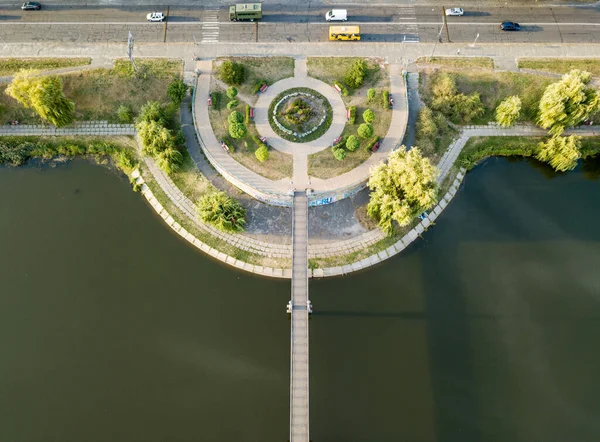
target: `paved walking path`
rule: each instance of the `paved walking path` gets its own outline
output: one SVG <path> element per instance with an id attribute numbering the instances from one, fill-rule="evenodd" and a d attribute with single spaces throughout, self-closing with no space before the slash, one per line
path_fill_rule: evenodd
<path id="1" fill-rule="evenodd" d="M 91 59 L 91 63 L 88 65 L 84 65 L 61 68 L 45 70 L 40 70 L 39 74 L 40 76 L 57 75 L 62 75 L 72 73 L 76 73 L 88 70 L 91 70 L 101 68 L 113 68 L 113 63 L 109 61 L 99 58 Z M 7 83 L 11 82 L 14 77 L 13 75 L 7 76 L 0 77 L 0 83 Z"/>
<path id="2" fill-rule="evenodd" d="M 49 125 L 27 125 L 23 124 L 15 125 L 0 125 L 0 136 L 66 136 L 75 135 L 102 136 L 135 135 L 136 131 L 133 124 L 110 124 L 106 121 L 89 121 L 87 122 L 79 122 L 69 126 L 61 128 Z"/>

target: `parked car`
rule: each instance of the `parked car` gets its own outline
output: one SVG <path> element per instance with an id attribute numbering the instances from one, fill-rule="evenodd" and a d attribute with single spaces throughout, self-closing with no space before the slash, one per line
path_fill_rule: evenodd
<path id="1" fill-rule="evenodd" d="M 451 8 L 445 10 L 445 15 L 448 16 L 463 16 L 464 14 L 464 10 L 461 8 Z"/>
<path id="2" fill-rule="evenodd" d="M 518 31 L 520 30 L 520 26 L 518 23 L 509 21 L 506 21 L 502 23 L 500 27 L 502 31 Z"/>
<path id="3" fill-rule="evenodd" d="M 347 10 L 343 9 L 334 9 L 329 11 L 325 14 L 325 18 L 327 22 L 334 21 L 347 21 Z"/>
<path id="4" fill-rule="evenodd" d="M 161 12 L 153 12 L 148 14 L 147 15 L 147 20 L 151 22 L 160 22 L 164 21 L 165 17 L 163 13 Z"/>
<path id="5" fill-rule="evenodd" d="M 40 10 L 41 8 L 41 4 L 37 2 L 25 2 L 27 3 L 23 3 L 21 7 L 22 10 Z"/>

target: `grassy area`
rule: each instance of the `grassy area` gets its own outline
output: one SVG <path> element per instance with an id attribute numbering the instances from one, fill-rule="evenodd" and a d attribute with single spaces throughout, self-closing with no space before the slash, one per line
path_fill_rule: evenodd
<path id="1" fill-rule="evenodd" d="M 116 121 L 116 110 L 121 104 L 129 105 L 136 114 L 142 105 L 150 100 L 168 102 L 167 90 L 168 84 L 175 78 L 181 78 L 183 71 L 183 64 L 182 60 L 160 59 L 143 59 L 136 62 L 140 72 L 136 76 L 130 62 L 123 60 L 117 60 L 113 69 L 94 69 L 72 74 L 62 75 L 65 95 L 75 102 L 75 119 L 79 121 L 94 120 L 103 120 Z M 25 124 L 42 124 L 41 119 L 30 109 L 26 109 L 15 100 L 4 93 L 7 85 L 1 85 L 0 90 L 0 121 L 17 120 Z"/>
<path id="2" fill-rule="evenodd" d="M 269 179 L 276 180 L 291 177 L 293 172 L 293 160 L 292 156 L 274 149 L 269 149 L 269 159 L 263 163 L 259 162 L 255 156 L 255 152 L 258 147 L 251 137 L 258 134 L 253 123 L 247 126 L 248 132 L 245 138 L 239 139 L 234 139 L 229 136 L 227 118 L 234 109 L 245 115 L 245 103 L 238 97 L 236 97 L 240 103 L 237 107 L 230 110 L 225 108 L 225 104 L 228 99 L 223 90 L 214 84 L 213 91 L 220 96 L 217 101 L 221 104 L 209 108 L 209 117 L 213 131 L 218 140 L 224 140 L 232 151 L 231 156 L 237 161 L 249 169 Z"/>
<path id="3" fill-rule="evenodd" d="M 91 58 L 87 57 L 81 58 L 0 58 L 0 76 L 10 76 L 22 69 L 31 69 L 48 70 L 88 65 L 91 64 Z"/>
<path id="4" fill-rule="evenodd" d="M 495 120 L 494 111 L 498 104 L 508 96 L 519 95 L 522 101 L 522 114 L 524 119 L 528 121 L 535 121 L 538 103 L 546 87 L 556 80 L 536 75 L 507 72 L 463 71 L 446 70 L 456 81 L 459 92 L 466 94 L 478 92 L 485 107 L 485 113 L 480 117 L 472 121 L 472 124 L 483 124 Z M 422 72 L 421 95 L 426 104 L 430 102 L 432 81 L 435 81 L 435 72 L 427 70 Z"/>
<path id="5" fill-rule="evenodd" d="M 530 157 L 534 155 L 539 142 L 543 141 L 547 137 L 521 137 L 471 137 L 464 147 L 457 161 L 458 165 L 470 169 L 486 158 L 493 156 L 515 156 Z M 600 137 L 594 136 L 582 137 L 581 144 L 581 148 L 582 158 L 593 156 L 600 154 Z"/>
<path id="6" fill-rule="evenodd" d="M 200 197 L 208 191 L 213 189 L 212 184 L 200 172 L 187 151 L 186 149 L 183 154 L 184 158 L 184 162 L 181 168 L 176 172 L 171 173 L 169 176 L 175 184 L 187 198 L 196 203 Z"/>
<path id="7" fill-rule="evenodd" d="M 214 62 L 213 67 L 216 76 L 219 77 L 219 71 L 222 61 L 228 59 L 234 62 L 242 64 L 245 69 L 245 79 L 243 84 L 236 87 L 241 94 L 251 97 L 258 97 L 254 91 L 256 84 L 261 81 L 265 81 L 270 85 L 282 79 L 294 76 L 294 59 L 290 57 L 233 57 L 231 58 L 219 58 Z"/>
<path id="8" fill-rule="evenodd" d="M 591 73 L 595 76 L 600 76 L 600 58 L 596 59 L 564 58 L 559 58 L 555 59 L 551 58 L 520 58 L 518 61 L 518 67 L 523 68 L 563 74 L 568 72 L 573 69 L 578 69 L 587 71 Z"/>
<path id="9" fill-rule="evenodd" d="M 416 61 L 417 64 L 426 64 L 437 65 L 445 67 L 460 69 L 494 69 L 494 64 L 492 59 L 488 57 L 435 57 L 431 58 L 427 57 L 419 57 Z"/>

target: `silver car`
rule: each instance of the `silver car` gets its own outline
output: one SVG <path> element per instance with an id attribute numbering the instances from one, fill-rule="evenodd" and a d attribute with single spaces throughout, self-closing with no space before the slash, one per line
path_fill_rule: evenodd
<path id="1" fill-rule="evenodd" d="M 445 10 L 445 15 L 448 16 L 463 16 L 464 14 L 464 10 L 461 8 L 451 8 Z"/>

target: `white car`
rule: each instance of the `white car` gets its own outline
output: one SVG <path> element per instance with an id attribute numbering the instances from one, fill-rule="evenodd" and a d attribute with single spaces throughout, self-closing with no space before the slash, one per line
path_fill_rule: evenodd
<path id="1" fill-rule="evenodd" d="M 461 8 L 452 8 L 450 9 L 446 9 L 445 13 L 447 17 L 448 16 L 463 16 L 464 14 L 464 10 Z"/>
<path id="2" fill-rule="evenodd" d="M 153 12 L 148 14 L 147 15 L 147 20 L 151 22 L 160 22 L 164 21 L 165 16 L 164 15 L 162 12 Z"/>

